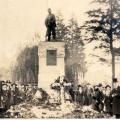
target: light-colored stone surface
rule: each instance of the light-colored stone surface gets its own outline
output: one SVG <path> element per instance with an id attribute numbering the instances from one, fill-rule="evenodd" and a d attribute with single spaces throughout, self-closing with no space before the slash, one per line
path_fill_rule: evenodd
<path id="1" fill-rule="evenodd" d="M 64 42 L 40 42 L 39 45 L 39 54 L 38 52 L 39 56 L 39 76 L 38 87 L 42 88 L 50 93 L 51 89 L 50 90 L 50 85 L 54 82 L 57 77 L 58 79 L 58 76 L 63 75 L 65 75 L 65 61 L 64 63 L 65 51 Z M 51 66 L 47 66 L 46 61 L 46 50 L 57 50 L 57 65 Z"/>

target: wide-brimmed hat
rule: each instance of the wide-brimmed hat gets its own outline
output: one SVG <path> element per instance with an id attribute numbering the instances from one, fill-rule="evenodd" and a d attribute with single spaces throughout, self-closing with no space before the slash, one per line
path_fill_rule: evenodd
<path id="1" fill-rule="evenodd" d="M 102 84 L 100 83 L 96 86 L 101 87 L 102 87 Z"/>
<path id="2" fill-rule="evenodd" d="M 111 88 L 111 86 L 110 85 L 106 85 L 105 88 Z"/>
<path id="3" fill-rule="evenodd" d="M 78 85 L 78 89 L 80 87 L 84 87 L 82 85 Z"/>
<path id="4" fill-rule="evenodd" d="M 113 78 L 113 83 L 114 83 L 118 82 L 117 78 Z"/>

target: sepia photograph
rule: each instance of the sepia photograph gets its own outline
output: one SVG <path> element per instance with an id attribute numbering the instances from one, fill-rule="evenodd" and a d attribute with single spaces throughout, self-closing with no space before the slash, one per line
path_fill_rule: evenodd
<path id="1" fill-rule="evenodd" d="M 120 0 L 0 0 L 0 119 L 66 119 L 120 119 Z"/>

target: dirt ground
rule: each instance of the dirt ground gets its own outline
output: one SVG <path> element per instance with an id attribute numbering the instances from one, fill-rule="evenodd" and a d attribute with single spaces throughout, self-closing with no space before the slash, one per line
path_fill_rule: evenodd
<path id="1" fill-rule="evenodd" d="M 78 105 L 76 108 L 74 104 L 67 104 L 64 109 L 59 105 L 50 104 L 48 105 L 42 104 L 38 106 L 37 104 L 37 106 L 32 103 L 28 102 L 29 103 L 22 103 L 18 105 L 13 106 L 8 110 L 1 115 L 1 118 L 67 118 L 65 119 L 70 118 L 82 118 L 80 119 L 89 118 L 115 118 L 113 117 L 109 117 L 111 116 L 104 114 L 106 113 L 100 113 L 91 109 L 91 106 L 87 106 L 79 107 Z"/>

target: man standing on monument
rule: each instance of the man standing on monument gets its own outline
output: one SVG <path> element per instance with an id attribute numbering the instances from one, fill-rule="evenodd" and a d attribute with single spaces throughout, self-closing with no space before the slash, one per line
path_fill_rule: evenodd
<path id="1" fill-rule="evenodd" d="M 48 41 L 52 40 L 51 39 L 51 33 L 53 36 L 54 41 L 56 38 L 56 33 L 55 29 L 56 25 L 56 19 L 54 14 L 52 14 L 52 11 L 49 7 L 48 11 L 48 15 L 46 19 L 45 20 L 45 24 L 47 29 L 46 36 L 47 38 L 48 36 Z"/>

